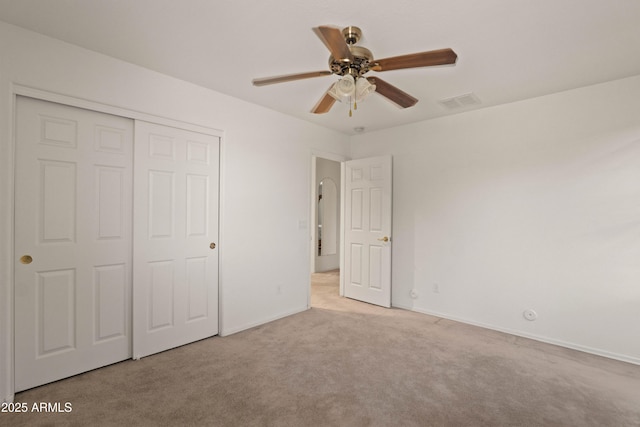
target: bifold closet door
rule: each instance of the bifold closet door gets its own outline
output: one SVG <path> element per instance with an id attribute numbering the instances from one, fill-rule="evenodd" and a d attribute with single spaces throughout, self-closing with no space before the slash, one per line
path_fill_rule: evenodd
<path id="1" fill-rule="evenodd" d="M 134 292 L 134 330 L 133 353 L 135 359 L 218 334 L 218 198 L 219 176 L 219 137 L 139 121 L 135 121 L 134 186 Z"/>
<path id="2" fill-rule="evenodd" d="M 15 244 L 15 390 L 20 391 L 129 358 L 132 354 L 131 342 L 132 174 L 133 120 L 24 97 L 18 97 L 16 108 Z"/>

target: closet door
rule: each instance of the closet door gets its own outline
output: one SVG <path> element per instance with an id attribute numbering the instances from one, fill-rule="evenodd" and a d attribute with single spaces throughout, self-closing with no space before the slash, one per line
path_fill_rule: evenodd
<path id="1" fill-rule="evenodd" d="M 20 391 L 129 358 L 132 354 L 131 342 L 132 170 L 133 122 L 123 118 L 18 96 L 16 122 L 15 232 L 15 390 Z"/>
<path id="2" fill-rule="evenodd" d="M 134 359 L 218 334 L 218 229 L 219 137 L 139 121 L 135 121 L 134 221 L 136 225 L 134 232 Z"/>

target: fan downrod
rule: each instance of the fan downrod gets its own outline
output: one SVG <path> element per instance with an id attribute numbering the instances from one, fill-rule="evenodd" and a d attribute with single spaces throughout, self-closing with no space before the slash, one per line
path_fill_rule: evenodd
<path id="1" fill-rule="evenodd" d="M 357 43 L 360 39 L 362 35 L 362 31 L 359 27 L 353 26 L 348 26 L 342 30 L 342 33 L 345 38 L 345 40 L 348 45 L 352 45 Z"/>

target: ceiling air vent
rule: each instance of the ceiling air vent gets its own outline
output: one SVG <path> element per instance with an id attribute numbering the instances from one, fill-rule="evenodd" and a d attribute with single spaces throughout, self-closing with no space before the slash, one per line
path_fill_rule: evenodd
<path id="1" fill-rule="evenodd" d="M 443 99 L 437 101 L 444 107 L 451 110 L 456 109 L 478 105 L 482 102 L 479 99 L 475 94 L 471 93 L 467 93 L 455 97 Z"/>

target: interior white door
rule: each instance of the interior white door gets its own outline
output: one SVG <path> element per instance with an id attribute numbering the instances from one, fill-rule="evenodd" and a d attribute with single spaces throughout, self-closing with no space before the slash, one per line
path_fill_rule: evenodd
<path id="1" fill-rule="evenodd" d="M 131 358 L 131 261 L 132 227 L 131 223 L 133 122 L 128 119 L 18 96 L 16 110 L 15 240 L 15 390 L 20 391 L 122 360 Z"/>
<path id="2" fill-rule="evenodd" d="M 134 331 L 133 350 L 134 358 L 139 358 L 218 334 L 218 209 L 219 173 L 219 137 L 139 121 L 135 121 L 134 200 L 134 292 Z"/>
<path id="3" fill-rule="evenodd" d="M 392 158 L 388 156 L 354 160 L 346 162 L 345 215 L 344 276 L 346 297 L 386 307 L 391 306 L 391 226 L 392 204 Z"/>

